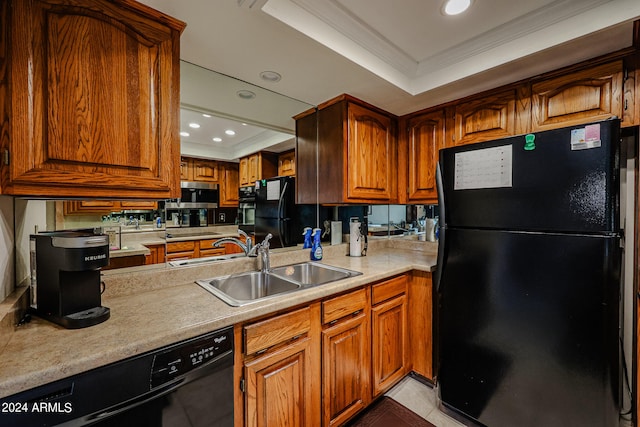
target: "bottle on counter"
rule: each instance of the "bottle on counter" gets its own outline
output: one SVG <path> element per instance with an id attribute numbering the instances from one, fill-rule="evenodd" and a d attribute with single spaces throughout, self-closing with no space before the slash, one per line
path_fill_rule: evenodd
<path id="1" fill-rule="evenodd" d="M 305 227 L 303 231 L 304 238 L 303 249 L 307 249 L 312 247 L 312 236 L 311 238 L 312 232 L 312 228 L 310 227 Z"/>
<path id="2" fill-rule="evenodd" d="M 318 261 L 322 259 L 323 254 L 323 250 L 321 244 L 321 228 L 314 228 L 312 235 L 313 239 L 313 243 L 311 248 L 310 259 L 313 261 Z"/>

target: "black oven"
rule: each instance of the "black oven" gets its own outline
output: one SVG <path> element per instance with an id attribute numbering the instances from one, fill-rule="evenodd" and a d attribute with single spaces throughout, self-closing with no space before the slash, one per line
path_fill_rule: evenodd
<path id="1" fill-rule="evenodd" d="M 14 395 L 0 400 L 1 407 L 22 409 L 3 413 L 0 417 L 3 425 L 27 426 L 59 426 L 142 427 L 202 427 L 206 426 L 233 427 L 233 328 L 229 327 L 81 374 Z"/>
<path id="2" fill-rule="evenodd" d="M 256 192 L 255 186 L 249 186 L 245 187 L 240 187 L 239 192 L 238 222 L 238 228 L 247 233 L 254 233 L 255 229 Z"/>

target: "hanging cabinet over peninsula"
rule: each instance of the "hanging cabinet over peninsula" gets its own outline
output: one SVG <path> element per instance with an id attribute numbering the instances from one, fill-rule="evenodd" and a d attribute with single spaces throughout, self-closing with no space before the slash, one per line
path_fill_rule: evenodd
<path id="1" fill-rule="evenodd" d="M 72 2 L 53 0 L 6 0 L 0 6 L 0 105 L 1 193 L 26 196 L 57 197 L 161 199 L 179 196 L 179 38 L 185 24 L 132 0 L 76 0 Z"/>

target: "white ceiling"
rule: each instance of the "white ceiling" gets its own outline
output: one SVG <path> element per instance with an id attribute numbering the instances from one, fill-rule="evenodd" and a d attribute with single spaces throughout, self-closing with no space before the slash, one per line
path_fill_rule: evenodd
<path id="1" fill-rule="evenodd" d="M 447 17 L 441 14 L 442 0 L 191 0 L 181 2 L 171 0 L 141 0 L 146 4 L 186 22 L 187 26 L 181 38 L 181 59 L 311 104 L 318 104 L 342 93 L 348 93 L 397 115 L 401 115 L 462 97 L 630 46 L 632 41 L 632 22 L 640 17 L 640 0 L 475 0 L 469 10 L 462 15 Z M 278 71 L 283 76 L 281 81 L 272 83 L 260 80 L 259 73 L 266 70 Z"/>

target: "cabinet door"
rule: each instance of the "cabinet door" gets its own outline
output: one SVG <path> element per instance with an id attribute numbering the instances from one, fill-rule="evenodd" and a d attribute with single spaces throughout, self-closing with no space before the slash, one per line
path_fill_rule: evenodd
<path id="1" fill-rule="evenodd" d="M 220 190 L 219 207 L 238 207 L 239 203 L 239 173 L 237 164 L 227 164 L 222 167 L 221 171 Z"/>
<path id="2" fill-rule="evenodd" d="M 291 151 L 278 156 L 278 176 L 295 176 L 295 151 Z"/>
<path id="3" fill-rule="evenodd" d="M 313 412 L 313 387 L 318 387 L 313 378 L 310 367 L 312 365 L 311 338 L 306 337 L 297 339 L 292 343 L 272 353 L 245 363 L 245 373 L 246 385 L 245 400 L 246 415 L 245 426 L 250 427 L 295 426 L 317 426 L 318 422 L 315 418 L 318 414 Z"/>
<path id="4" fill-rule="evenodd" d="M 323 360 L 322 375 L 323 399 L 323 426 L 334 426 L 342 424 L 367 405 L 370 400 L 370 376 L 369 365 L 370 355 L 368 322 L 364 311 L 357 316 L 343 320 L 334 325 L 322 331 Z"/>
<path id="5" fill-rule="evenodd" d="M 219 177 L 218 162 L 211 160 L 207 160 L 193 159 L 193 181 L 210 182 L 219 182 Z"/>
<path id="6" fill-rule="evenodd" d="M 239 162 L 239 185 L 242 186 L 246 186 L 251 185 L 250 181 L 249 172 L 249 158 L 245 157 L 246 158 L 241 158 Z"/>
<path id="7" fill-rule="evenodd" d="M 623 118 L 623 71 L 622 60 L 610 63 L 532 84 L 532 131 L 540 131 L 607 119 L 615 116 Z"/>
<path id="8" fill-rule="evenodd" d="M 180 179 L 183 181 L 193 181 L 193 159 L 189 158 L 181 158 L 180 165 Z"/>
<path id="9" fill-rule="evenodd" d="M 389 201 L 397 198 L 396 180 L 393 176 L 397 174 L 397 146 L 391 118 L 353 103 L 348 103 L 348 123 L 347 164 L 348 172 L 347 199 L 374 199 Z"/>
<path id="10" fill-rule="evenodd" d="M 120 205 L 118 201 L 102 200 L 76 200 L 72 201 L 64 201 L 64 215 L 91 214 L 104 214 L 121 210 L 120 209 Z"/>
<path id="11" fill-rule="evenodd" d="M 255 154 L 250 156 L 249 155 L 247 167 L 248 173 L 247 172 L 249 184 L 252 184 L 256 181 L 262 179 L 261 168 L 261 158 L 259 154 Z"/>
<path id="12" fill-rule="evenodd" d="M 463 145 L 496 139 L 502 138 L 516 134 L 516 90 L 514 89 L 490 96 L 461 103 L 455 106 L 455 137 L 455 145 Z"/>
<path id="13" fill-rule="evenodd" d="M 408 368 L 407 331 L 407 313 L 406 296 L 402 295 L 372 307 L 372 335 L 373 383 L 373 393 L 374 397 L 386 391 L 406 374 Z"/>
<path id="14" fill-rule="evenodd" d="M 38 0 L 12 1 L 5 21 L 0 23 L 0 28 L 8 28 L 10 46 L 6 78 L 0 77 L 0 89 L 10 100 L 8 138 L 1 143 L 9 150 L 11 164 L 2 175 L 2 193 L 21 195 L 87 197 L 160 198 L 174 197 L 179 194 L 179 142 L 178 138 L 179 84 L 179 36 L 184 24 L 134 2 L 119 3 L 103 0 L 77 0 L 72 3 Z"/>
<path id="15" fill-rule="evenodd" d="M 445 146 L 445 111 L 437 111 L 412 118 L 408 122 L 408 199 L 410 203 L 423 202 L 437 202 L 437 191 L 435 177 L 439 150 Z"/>

